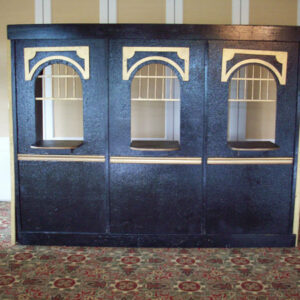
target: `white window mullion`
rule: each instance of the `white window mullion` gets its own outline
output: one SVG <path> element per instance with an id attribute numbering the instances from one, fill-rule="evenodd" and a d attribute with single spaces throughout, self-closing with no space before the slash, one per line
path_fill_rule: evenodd
<path id="1" fill-rule="evenodd" d="M 246 137 L 247 127 L 247 103 L 238 103 L 238 134 L 239 140 L 246 140 L 247 136 Z M 241 25 L 245 25 L 249 24 L 249 0 L 240 0 L 240 6 L 239 4 L 240 11 L 239 20 L 240 18 L 240 23 Z M 246 81 L 245 84 L 244 91 L 245 94 L 246 89 Z M 246 96 L 244 93 L 244 99 Z"/>
<path id="2" fill-rule="evenodd" d="M 45 24 L 49 24 L 52 23 L 52 13 L 51 0 L 43 0 L 44 2 L 43 8 L 44 12 L 44 19 L 43 23 Z"/>
<path id="3" fill-rule="evenodd" d="M 54 114 L 53 101 L 43 101 L 43 139 L 49 140 L 54 139 Z M 47 24 L 51 23 L 51 0 L 35 0 L 35 24 Z M 51 78 L 45 78 L 45 96 L 51 98 L 52 96 L 52 83 Z M 49 68 L 45 68 L 45 75 L 51 75 L 51 67 L 47 67 Z"/>
<path id="4" fill-rule="evenodd" d="M 42 0 L 35 0 L 35 24 L 43 24 L 44 22 L 44 11 L 43 9 L 44 5 L 44 1 Z"/>
<path id="5" fill-rule="evenodd" d="M 99 7 L 100 11 L 99 15 L 100 19 L 99 22 L 103 24 L 112 24 L 117 23 L 117 0 L 99 0 Z"/>
<path id="6" fill-rule="evenodd" d="M 52 100 L 43 100 L 43 139 L 46 140 L 50 140 L 54 139 L 54 104 Z M 44 77 L 45 89 L 44 88 L 45 95 L 43 95 L 47 98 L 52 98 L 52 77 L 51 79 L 52 72 L 52 68 L 53 67 L 49 66 L 44 69 L 44 75 L 46 75 L 45 79 Z"/>
<path id="7" fill-rule="evenodd" d="M 237 25 L 241 24 L 241 0 L 232 0 L 232 23 L 233 25 Z"/>
<path id="8" fill-rule="evenodd" d="M 232 24 L 237 25 L 245 25 L 249 24 L 249 0 L 232 0 Z"/>
<path id="9" fill-rule="evenodd" d="M 117 23 L 117 0 L 109 0 L 108 12 L 109 22 L 110 24 L 114 24 Z"/>
<path id="10" fill-rule="evenodd" d="M 174 22 L 176 24 L 182 24 L 183 22 L 183 0 L 175 0 L 175 10 L 174 19 L 175 17 Z"/>
<path id="11" fill-rule="evenodd" d="M 166 24 L 174 24 L 175 22 L 175 0 L 166 0 Z"/>
<path id="12" fill-rule="evenodd" d="M 246 140 L 247 110 L 247 103 L 230 103 L 230 108 L 228 117 L 229 127 L 232 130 L 228 134 L 228 140 Z M 232 24 L 237 25 L 244 25 L 249 23 L 249 0 L 232 0 Z M 240 83 L 241 82 L 237 82 L 237 90 Z"/>
<path id="13" fill-rule="evenodd" d="M 106 24 L 110 23 L 109 22 L 108 12 L 109 8 L 108 9 L 109 4 L 109 0 L 99 0 L 99 10 L 100 8 L 99 16 L 100 18 L 99 23 Z"/>
<path id="14" fill-rule="evenodd" d="M 300 26 L 300 0 L 297 0 L 297 26 Z"/>
<path id="15" fill-rule="evenodd" d="M 180 132 L 176 129 L 180 128 L 180 109 L 177 108 L 180 106 L 180 102 L 173 103 L 167 102 L 165 104 L 165 140 L 178 140 L 179 142 L 180 136 Z M 183 24 L 183 0 L 166 0 L 166 24 Z M 166 87 L 165 91 L 169 91 L 170 80 L 166 80 Z M 165 95 L 167 99 L 168 95 Z M 165 74 L 168 75 L 170 74 Z"/>
<path id="16" fill-rule="evenodd" d="M 248 25 L 249 23 L 249 0 L 241 0 L 241 18 L 240 18 L 242 26 L 243 25 Z"/>

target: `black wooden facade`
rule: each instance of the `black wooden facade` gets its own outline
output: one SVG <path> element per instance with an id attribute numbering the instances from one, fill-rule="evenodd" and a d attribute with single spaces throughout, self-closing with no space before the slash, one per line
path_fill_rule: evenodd
<path id="1" fill-rule="evenodd" d="M 12 57 L 12 79 L 15 158 L 15 180 L 17 241 L 22 244 L 59 245 L 121 246 L 171 247 L 250 247 L 295 246 L 295 236 L 293 232 L 298 146 L 298 89 L 300 28 L 296 27 L 200 25 L 122 25 L 73 24 L 69 25 L 8 25 L 8 37 L 11 41 Z M 181 80 L 180 149 L 175 151 L 143 151 L 130 148 L 130 85 L 132 74 L 128 81 L 123 78 L 123 47 L 154 47 L 151 55 L 174 59 L 183 70 L 183 62 L 172 53 L 158 51 L 157 47 L 184 47 L 189 49 L 189 77 L 187 81 Z M 263 55 L 264 51 L 287 53 L 286 84 L 277 83 L 276 140 L 277 149 L 250 149 L 234 150 L 227 144 L 228 102 L 229 82 L 221 81 L 223 49 L 235 49 L 250 50 L 247 54 L 234 57 L 237 63 L 245 59 L 263 59 L 282 73 L 283 68 L 273 56 Z M 80 75 L 83 89 L 83 105 L 84 137 L 83 144 L 72 150 L 66 141 L 64 148 L 31 147 L 42 139 L 37 129 L 35 93 L 36 78 L 45 65 L 60 63 L 71 65 Z M 84 63 L 74 50 L 56 51 L 59 47 L 81 47 L 88 47 L 89 78 L 85 79 L 77 67 L 61 56 L 70 58 L 84 69 Z M 35 71 L 29 81 L 25 79 L 24 49 L 45 48 L 28 61 L 30 71 L 40 60 L 47 59 Z M 132 66 L 139 59 L 151 54 L 144 52 L 129 62 Z M 76 156 L 76 161 L 67 160 Z M 146 164 L 143 158 L 150 159 Z"/>

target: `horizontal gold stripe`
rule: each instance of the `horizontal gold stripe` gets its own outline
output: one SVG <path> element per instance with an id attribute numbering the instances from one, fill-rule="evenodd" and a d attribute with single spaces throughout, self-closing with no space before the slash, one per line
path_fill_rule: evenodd
<path id="1" fill-rule="evenodd" d="M 114 156 L 110 158 L 110 163 L 114 163 L 135 164 L 178 164 L 195 165 L 199 165 L 203 162 L 201 157 L 114 157 Z"/>
<path id="2" fill-rule="evenodd" d="M 286 157 L 258 158 L 221 158 L 217 157 L 219 158 L 208 158 L 207 160 L 207 164 L 217 165 L 234 164 L 292 164 L 293 162 L 293 158 L 291 157 Z"/>
<path id="3" fill-rule="evenodd" d="M 105 156 L 98 156 L 78 155 L 38 155 L 22 154 L 18 154 L 18 160 L 21 161 L 55 161 L 76 162 L 105 162 Z"/>

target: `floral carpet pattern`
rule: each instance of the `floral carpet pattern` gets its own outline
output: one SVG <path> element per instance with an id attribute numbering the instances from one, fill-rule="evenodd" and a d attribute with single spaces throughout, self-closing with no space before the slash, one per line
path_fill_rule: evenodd
<path id="1" fill-rule="evenodd" d="M 0 202 L 0 300 L 13 299 L 27 300 L 36 299 L 67 300 L 102 299 L 107 300 L 114 299 L 127 300 L 131 299 L 142 300 L 154 299 L 173 300 L 186 299 L 191 300 L 200 299 L 215 300 L 223 299 L 252 300 L 300 299 L 300 248 L 211 249 L 197 248 L 116 248 L 82 247 L 10 246 L 9 239 L 9 203 Z"/>

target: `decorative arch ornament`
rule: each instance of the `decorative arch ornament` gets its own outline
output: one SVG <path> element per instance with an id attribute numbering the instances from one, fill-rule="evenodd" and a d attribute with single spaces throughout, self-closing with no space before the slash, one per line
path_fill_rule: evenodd
<path id="1" fill-rule="evenodd" d="M 53 60 L 62 60 L 70 63 L 74 65 L 78 69 L 82 76 L 85 80 L 89 79 L 89 46 L 76 46 L 74 47 L 36 47 L 24 48 L 24 57 L 25 79 L 26 81 L 30 81 L 32 78 L 35 72 L 40 66 L 46 62 Z M 30 61 L 36 56 L 37 52 L 64 52 L 67 51 L 72 51 L 76 52 L 76 55 L 81 58 L 84 62 L 84 68 L 77 62 L 73 59 L 67 56 L 63 55 L 51 55 L 44 58 L 40 60 L 30 69 Z"/>
<path id="2" fill-rule="evenodd" d="M 123 47 L 123 71 L 122 76 L 123 74 L 123 80 L 128 80 L 135 69 L 144 62 L 156 60 L 160 61 L 164 61 L 172 66 L 178 71 L 181 76 L 183 81 L 189 81 L 189 47 Z M 184 60 L 184 69 L 181 68 L 177 63 L 170 59 L 166 57 L 162 56 L 148 56 L 141 59 L 131 66 L 132 67 L 128 70 L 127 60 L 134 56 L 136 52 L 175 52 L 180 59 Z"/>
<path id="3" fill-rule="evenodd" d="M 274 73 L 278 80 L 281 85 L 286 85 L 287 64 L 288 54 L 287 52 L 279 51 L 257 50 L 237 49 L 233 49 L 223 48 L 222 64 L 222 68 L 221 81 L 223 82 L 227 82 L 231 75 L 240 67 L 247 64 L 254 64 L 254 63 L 266 66 L 268 68 Z M 278 63 L 282 65 L 281 73 L 270 63 L 262 59 L 253 58 L 243 60 L 239 62 L 233 66 L 227 71 L 227 62 L 233 59 L 236 54 L 256 55 L 271 56 L 275 57 Z"/>

